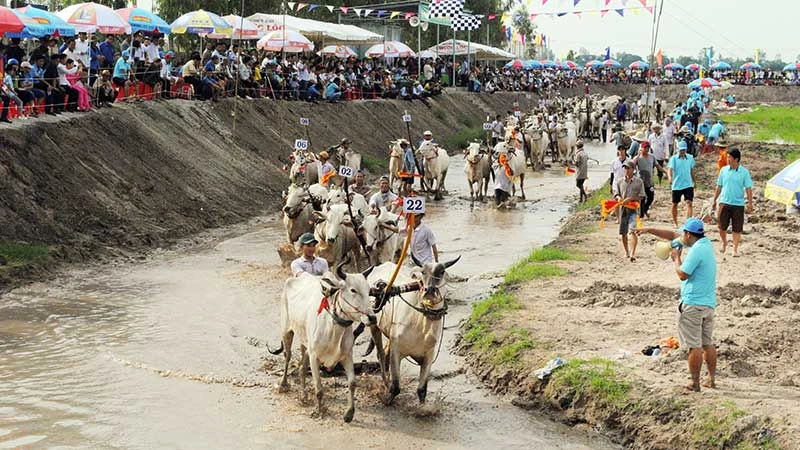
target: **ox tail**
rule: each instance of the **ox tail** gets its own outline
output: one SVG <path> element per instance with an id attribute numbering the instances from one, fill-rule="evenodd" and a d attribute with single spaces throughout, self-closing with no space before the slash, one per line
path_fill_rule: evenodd
<path id="1" fill-rule="evenodd" d="M 362 357 L 365 357 L 370 355 L 374 349 L 375 347 L 375 343 L 373 339 L 370 339 L 368 346 L 365 352 L 365 353 L 362 354 Z"/>
<path id="2" fill-rule="evenodd" d="M 269 353 L 274 355 L 278 355 L 284 352 L 284 345 L 282 340 L 280 346 L 278 349 L 274 350 L 272 350 L 270 349 L 268 343 L 267 345 L 267 349 Z"/>

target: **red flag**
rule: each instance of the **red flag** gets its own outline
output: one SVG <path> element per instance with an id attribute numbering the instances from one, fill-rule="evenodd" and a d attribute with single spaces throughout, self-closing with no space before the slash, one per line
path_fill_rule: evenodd
<path id="1" fill-rule="evenodd" d="M 576 173 L 576 169 L 571 167 L 566 167 L 565 170 L 565 176 L 567 176 L 571 174 L 575 174 Z"/>
<path id="2" fill-rule="evenodd" d="M 656 60 L 659 67 L 662 67 L 663 65 L 663 56 L 662 49 L 659 49 L 656 55 Z"/>
<path id="3" fill-rule="evenodd" d="M 647 0 L 640 0 L 640 1 L 642 4 L 642 6 L 647 7 Z"/>
<path id="4" fill-rule="evenodd" d="M 492 21 L 490 20 L 494 20 L 496 17 L 496 15 L 495 14 L 491 14 L 487 16 L 487 20 Z"/>
<path id="5" fill-rule="evenodd" d="M 600 16 L 601 18 L 605 16 L 609 11 L 609 9 L 603 9 L 602 11 L 601 9 Z"/>
<path id="6" fill-rule="evenodd" d="M 542 0 L 542 5 L 545 5 L 547 2 L 547 0 Z"/>

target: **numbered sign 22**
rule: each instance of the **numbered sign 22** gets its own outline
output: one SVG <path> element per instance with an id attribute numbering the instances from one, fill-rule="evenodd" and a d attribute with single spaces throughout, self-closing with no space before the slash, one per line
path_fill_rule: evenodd
<path id="1" fill-rule="evenodd" d="M 339 175 L 346 178 L 350 178 L 354 176 L 355 172 L 356 171 L 352 168 L 347 166 L 340 166 L 338 172 Z"/>
<path id="2" fill-rule="evenodd" d="M 304 151 L 308 149 L 308 141 L 304 139 L 296 139 L 294 143 L 294 149 L 297 150 Z"/>
<path id="3" fill-rule="evenodd" d="M 310 124 L 310 120 L 307 118 L 300 118 L 300 124 L 304 126 L 309 126 Z"/>
<path id="4" fill-rule="evenodd" d="M 412 121 L 411 115 L 409 114 L 404 114 L 402 117 L 403 122 L 404 122 L 408 123 Z"/>
<path id="5" fill-rule="evenodd" d="M 403 197 L 403 212 L 407 214 L 420 214 L 425 213 L 425 197 Z"/>
<path id="6" fill-rule="evenodd" d="M 487 131 L 492 129 L 492 124 L 487 122 L 488 123 L 483 123 L 483 129 Z"/>

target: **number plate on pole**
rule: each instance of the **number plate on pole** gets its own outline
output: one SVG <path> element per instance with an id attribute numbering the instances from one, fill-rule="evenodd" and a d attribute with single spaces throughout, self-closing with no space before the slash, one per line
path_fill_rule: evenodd
<path id="1" fill-rule="evenodd" d="M 304 139 L 296 139 L 294 145 L 294 149 L 304 151 L 308 149 L 308 141 Z"/>
<path id="2" fill-rule="evenodd" d="M 409 214 L 420 214 L 425 213 L 425 197 L 403 197 L 403 212 Z"/>
<path id="3" fill-rule="evenodd" d="M 402 117 L 403 122 L 404 122 L 408 123 L 412 121 L 411 115 L 409 114 L 404 114 Z"/>
<path id="4" fill-rule="evenodd" d="M 340 166 L 338 172 L 339 175 L 346 178 L 350 178 L 354 175 L 355 171 L 353 168 L 346 166 Z"/>
<path id="5" fill-rule="evenodd" d="M 310 120 L 307 118 L 300 118 L 300 124 L 305 126 L 309 126 L 310 124 Z"/>
<path id="6" fill-rule="evenodd" d="M 488 131 L 492 129 L 492 123 L 484 123 L 483 125 L 483 129 L 487 131 Z"/>

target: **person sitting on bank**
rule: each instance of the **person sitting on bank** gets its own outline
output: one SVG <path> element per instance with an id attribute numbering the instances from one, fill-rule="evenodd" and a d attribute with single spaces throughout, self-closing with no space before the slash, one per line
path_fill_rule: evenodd
<path id="1" fill-rule="evenodd" d="M 315 256 L 316 247 L 318 242 L 312 233 L 307 232 L 300 236 L 299 241 L 302 255 L 291 263 L 291 270 L 294 277 L 298 276 L 304 272 L 316 276 L 321 276 L 328 272 L 329 268 L 327 261 L 325 259 Z"/>

